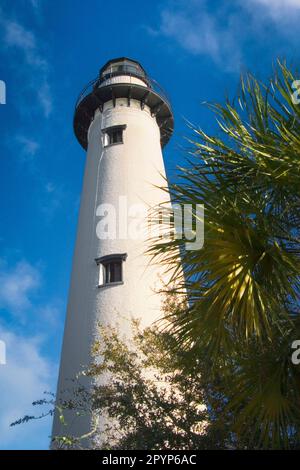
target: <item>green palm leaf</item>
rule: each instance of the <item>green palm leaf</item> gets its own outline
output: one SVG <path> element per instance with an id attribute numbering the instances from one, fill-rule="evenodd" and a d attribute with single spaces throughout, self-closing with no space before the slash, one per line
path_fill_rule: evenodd
<path id="1" fill-rule="evenodd" d="M 292 83 L 296 76 L 283 64 L 279 63 L 273 78 L 267 85 L 260 83 L 250 74 L 241 80 L 241 90 L 237 101 L 208 105 L 216 115 L 219 131 L 217 136 L 209 136 L 201 129 L 193 129 L 193 136 L 188 140 L 191 146 L 186 167 L 178 169 L 178 182 L 170 187 L 172 201 L 180 206 L 202 204 L 205 208 L 205 236 L 204 249 L 187 251 L 184 239 L 174 237 L 174 225 L 170 231 L 170 239 L 154 240 L 150 253 L 170 271 L 175 270 L 172 282 L 176 279 L 176 288 L 172 291 L 188 297 L 188 307 L 167 317 L 177 341 L 177 347 L 191 352 L 191 357 L 205 350 L 211 356 L 216 368 L 221 354 L 225 359 L 222 364 L 234 363 L 235 379 L 230 382 L 236 394 L 231 406 L 244 406 L 238 427 L 243 430 L 247 422 L 256 419 L 261 423 L 258 427 L 260 443 L 272 442 L 274 446 L 287 442 L 296 400 L 299 406 L 300 389 L 291 396 L 281 388 L 295 377 L 286 366 L 289 348 L 285 342 L 284 354 L 276 349 L 294 328 L 294 318 L 299 316 L 300 218 L 300 107 L 294 104 L 292 98 Z M 270 373 L 266 382 L 262 385 L 257 369 L 258 360 Z M 243 362 L 236 352 L 248 351 Z M 257 354 L 256 358 L 251 349 L 254 343 Z M 181 271 L 181 262 L 184 268 L 184 276 Z M 282 364 L 277 357 L 285 358 Z"/>

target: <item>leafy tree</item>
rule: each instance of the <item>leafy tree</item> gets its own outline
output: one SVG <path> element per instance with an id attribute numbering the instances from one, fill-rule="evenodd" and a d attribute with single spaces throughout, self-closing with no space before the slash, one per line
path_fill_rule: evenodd
<path id="1" fill-rule="evenodd" d="M 174 220 L 169 239 L 156 239 L 150 251 L 167 269 L 174 268 L 178 288 L 173 291 L 179 296 L 188 294 L 189 306 L 186 310 L 170 312 L 168 319 L 171 325 L 169 330 L 176 339 L 176 347 L 186 352 L 191 362 L 206 355 L 211 358 L 211 377 L 220 376 L 227 389 L 228 408 L 236 417 L 233 429 L 241 437 L 249 435 L 252 447 L 288 448 L 300 445 L 300 368 L 291 362 L 293 340 L 300 339 L 299 293 L 300 243 L 300 106 L 295 99 L 294 81 L 299 77 L 284 64 L 278 63 L 271 80 L 265 85 L 249 74 L 241 79 L 240 93 L 233 102 L 208 105 L 215 115 L 219 128 L 217 135 L 209 135 L 199 128 L 194 127 L 186 166 L 178 170 L 177 182 L 169 186 L 173 202 L 182 206 L 186 203 L 195 209 L 197 203 L 205 206 L 205 241 L 202 250 L 186 250 L 186 240 L 174 237 Z M 182 255 L 182 260 L 178 260 L 178 248 Z M 181 261 L 184 267 L 184 276 L 181 272 Z"/>
<path id="2" fill-rule="evenodd" d="M 68 432 L 68 423 L 65 417 L 68 410 L 75 410 L 79 415 L 93 411 L 96 424 L 100 419 L 106 419 L 105 431 L 100 433 L 97 424 L 88 436 L 94 439 L 93 448 L 97 449 L 220 449 L 244 446 L 231 431 L 232 414 L 223 415 L 226 403 L 226 399 L 217 383 L 212 383 L 205 372 L 206 366 L 204 361 L 196 361 L 191 369 L 187 364 L 188 358 L 179 350 L 174 354 L 174 338 L 167 332 L 162 332 L 155 329 L 141 330 L 137 322 L 132 325 L 133 337 L 130 342 L 120 336 L 117 328 L 109 328 L 100 327 L 101 340 L 94 345 L 95 361 L 86 372 L 95 379 L 95 385 L 91 393 L 87 391 L 78 380 L 74 381 L 73 397 L 70 401 L 70 388 L 67 400 L 62 399 L 57 403 L 54 396 L 34 402 L 34 405 L 50 406 L 47 411 L 37 416 L 26 416 L 12 424 L 14 425 L 27 422 L 32 419 L 39 419 L 53 413 L 55 405 L 58 409 L 62 422 L 65 426 L 65 434 L 54 438 L 56 447 L 65 449 L 86 448 L 86 436 L 74 439 Z M 169 309 L 175 306 L 169 303 Z"/>

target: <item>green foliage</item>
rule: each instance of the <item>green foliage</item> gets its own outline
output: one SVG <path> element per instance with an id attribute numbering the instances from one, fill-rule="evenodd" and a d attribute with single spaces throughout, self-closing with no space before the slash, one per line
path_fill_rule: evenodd
<path id="1" fill-rule="evenodd" d="M 181 348 L 190 354 L 190 358 L 199 357 L 205 352 L 212 360 L 211 374 L 222 373 L 223 379 L 228 385 L 229 408 L 241 414 L 234 430 L 246 436 L 252 428 L 254 446 L 277 447 L 294 446 L 299 440 L 300 406 L 300 370 L 290 362 L 292 340 L 300 338 L 299 303 L 300 237 L 300 106 L 293 103 L 293 81 L 299 78 L 289 70 L 285 64 L 279 63 L 273 77 L 267 85 L 259 82 L 251 75 L 242 78 L 240 93 L 236 101 L 209 105 L 217 120 L 220 132 L 215 136 L 210 136 L 201 129 L 193 128 L 194 136 L 190 140 L 189 158 L 185 167 L 178 170 L 178 182 L 170 187 L 173 202 L 182 205 L 205 204 L 205 242 L 202 250 L 186 250 L 185 239 L 174 239 L 172 227 L 169 240 L 157 240 L 150 251 L 168 270 L 175 269 L 178 284 L 177 295 L 188 295 L 190 308 L 169 314 L 170 330 L 177 340 L 176 348 Z M 179 248 L 182 255 L 185 276 L 180 274 Z"/>
<path id="2" fill-rule="evenodd" d="M 101 329 L 101 342 L 96 343 L 94 350 L 95 358 L 103 358 L 100 362 L 96 361 L 90 368 L 89 373 L 96 378 L 106 377 L 106 381 L 101 385 L 95 386 L 93 396 L 93 409 L 102 417 L 107 416 L 106 432 L 101 444 L 101 448 L 118 449 L 170 449 L 223 448 L 226 444 L 226 432 L 217 425 L 215 427 L 210 420 L 210 414 L 205 407 L 206 395 L 203 385 L 199 368 L 183 374 L 181 368 L 182 356 L 173 354 L 170 346 L 174 339 L 166 332 L 159 333 L 153 329 L 141 330 L 136 321 L 132 326 L 133 335 L 130 344 L 120 337 L 117 329 Z"/>
<path id="3" fill-rule="evenodd" d="M 78 379 L 74 381 L 74 392 L 67 391 L 68 399 L 35 401 L 34 405 L 47 405 L 51 407 L 49 411 L 38 416 L 27 416 L 12 425 L 24 423 L 32 419 L 38 419 L 53 413 L 53 408 L 57 409 L 61 421 L 65 429 L 63 435 L 54 437 L 55 447 L 62 449 L 85 449 L 87 436 L 93 440 L 93 448 L 98 449 L 220 449 L 236 445 L 236 439 L 231 431 L 229 422 L 217 420 L 215 410 L 224 408 L 224 396 L 211 382 L 207 382 L 202 361 L 188 368 L 184 351 L 173 354 L 174 338 L 168 332 L 158 332 L 156 328 L 142 331 L 137 322 L 133 322 L 132 327 L 133 334 L 130 341 L 121 337 L 117 328 L 108 328 L 100 327 L 100 339 L 94 346 L 95 361 L 85 373 L 95 381 L 92 391 L 88 391 L 80 384 Z M 95 425 L 88 435 L 75 438 L 69 434 L 67 416 L 74 421 L 77 415 L 93 412 Z M 168 302 L 168 308 L 175 308 L 175 304 Z M 68 411 L 75 411 L 71 416 Z M 99 432 L 100 419 L 102 424 Z"/>

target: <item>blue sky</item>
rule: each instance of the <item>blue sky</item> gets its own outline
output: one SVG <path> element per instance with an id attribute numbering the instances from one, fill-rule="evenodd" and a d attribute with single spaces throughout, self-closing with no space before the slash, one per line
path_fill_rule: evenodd
<path id="1" fill-rule="evenodd" d="M 269 77 L 276 57 L 286 58 L 297 66 L 299 61 L 300 0 L 163 0 L 141 1 L 63 0 L 0 0 L 0 79 L 7 83 L 7 105 L 0 105 L 1 138 L 0 143 L 1 169 L 0 173 L 1 185 L 0 211 L 1 215 L 0 250 L 0 340 L 5 341 L 7 349 L 7 365 L 0 365 L 0 449 L 42 449 L 48 447 L 51 423 L 49 419 L 13 428 L 7 426 L 25 413 L 32 413 L 31 401 L 41 397 L 44 390 L 55 391 L 67 296 L 85 156 L 73 134 L 72 121 L 75 100 L 85 84 L 96 76 L 100 67 L 110 58 L 128 56 L 139 60 L 151 76 L 165 88 L 173 104 L 175 119 L 175 133 L 165 152 L 165 160 L 169 179 L 174 179 L 174 166 L 184 163 L 184 136 L 188 134 L 186 119 L 200 126 L 209 133 L 217 130 L 212 115 L 201 103 L 205 101 L 222 101 L 226 94 L 233 97 L 236 92 L 240 72 L 250 70 L 260 78 Z"/>

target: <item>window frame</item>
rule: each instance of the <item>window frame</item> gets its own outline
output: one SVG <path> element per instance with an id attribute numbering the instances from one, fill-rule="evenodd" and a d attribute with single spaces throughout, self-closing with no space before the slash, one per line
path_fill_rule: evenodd
<path id="1" fill-rule="evenodd" d="M 124 125 L 115 125 L 107 127 L 101 130 L 103 135 L 103 147 L 105 148 L 110 147 L 116 145 L 124 144 L 124 131 L 127 127 L 126 124 L 122 124 Z M 110 142 L 111 136 L 114 132 L 121 132 L 121 141 L 114 142 Z"/>
<path id="2" fill-rule="evenodd" d="M 108 255 L 95 259 L 96 263 L 99 268 L 98 287 L 102 287 L 113 286 L 124 284 L 124 271 L 123 264 L 127 257 L 126 252 L 121 254 L 116 254 Z M 106 269 L 110 264 L 120 262 L 121 268 L 121 280 L 119 281 L 106 282 L 107 277 Z"/>

